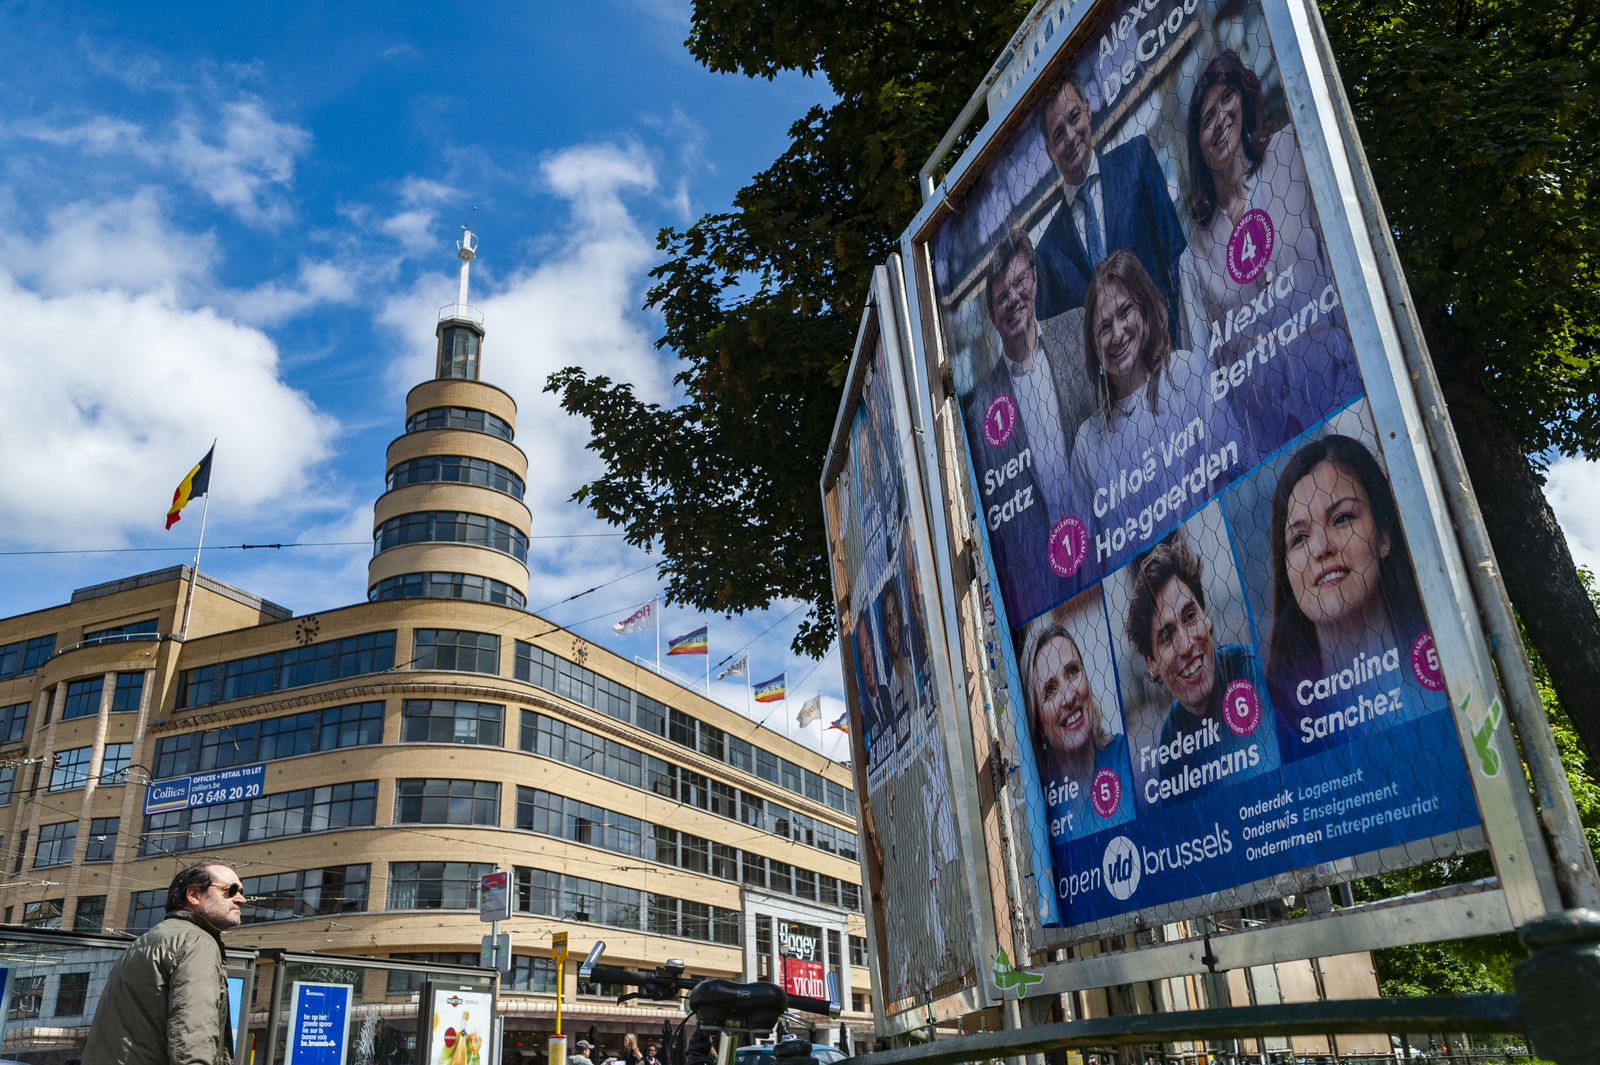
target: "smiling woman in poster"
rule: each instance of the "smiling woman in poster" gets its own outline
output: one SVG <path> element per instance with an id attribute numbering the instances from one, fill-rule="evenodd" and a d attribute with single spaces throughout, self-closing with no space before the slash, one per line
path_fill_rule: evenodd
<path id="1" fill-rule="evenodd" d="M 1257 454 L 1269 454 L 1362 392 L 1344 316 L 1328 265 L 1304 167 L 1291 127 L 1268 134 L 1260 128 L 1263 109 L 1260 81 L 1231 49 L 1214 56 L 1201 75 L 1190 101 L 1188 132 L 1193 227 L 1179 266 L 1188 333 L 1196 350 L 1206 355 L 1209 388 L 1218 399 L 1226 396 Z"/>
<path id="2" fill-rule="evenodd" d="M 1282 469 L 1273 495 L 1269 530 L 1273 586 L 1273 626 L 1268 659 L 1268 683 L 1285 761 L 1295 760 L 1345 743 L 1355 736 L 1444 707 L 1442 677 L 1388 480 L 1365 444 L 1346 436 L 1329 435 L 1301 447 Z"/>
<path id="3" fill-rule="evenodd" d="M 1111 731 L 1094 691 L 1077 644 L 1064 623 L 1052 613 L 1038 618 L 1029 626 L 1020 662 L 1030 730 L 1036 752 L 1041 783 L 1046 800 L 1050 840 L 1061 841 L 1082 837 L 1130 819 L 1133 812 L 1130 768 L 1125 734 Z"/>
<path id="4" fill-rule="evenodd" d="M 1087 557 L 1102 573 L 1196 509 L 1255 461 L 1226 405 L 1215 402 L 1208 391 L 1204 363 L 1188 351 L 1174 350 L 1169 339 L 1165 301 L 1136 256 L 1120 248 L 1095 267 L 1085 303 L 1085 364 L 1098 399 L 1096 411 L 1079 426 L 1072 456 L 1077 504 L 1090 516 Z"/>

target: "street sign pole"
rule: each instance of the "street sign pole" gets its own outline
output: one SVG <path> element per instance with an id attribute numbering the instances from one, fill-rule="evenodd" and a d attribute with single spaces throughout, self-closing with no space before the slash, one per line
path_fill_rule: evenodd
<path id="1" fill-rule="evenodd" d="M 562 1010 L 564 995 L 564 968 L 568 950 L 568 933 L 563 931 L 552 933 L 552 956 L 555 963 L 557 986 L 556 1015 L 556 1036 L 562 1036 Z"/>

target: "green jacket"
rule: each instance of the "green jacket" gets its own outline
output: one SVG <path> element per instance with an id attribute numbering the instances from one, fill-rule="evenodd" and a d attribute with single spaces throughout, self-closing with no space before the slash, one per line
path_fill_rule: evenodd
<path id="1" fill-rule="evenodd" d="M 226 967 L 220 935 L 198 916 L 182 911 L 170 914 L 131 945 L 113 967 L 100 998 L 82 1057 L 82 1065 L 230 1065 L 232 1058 Z"/>

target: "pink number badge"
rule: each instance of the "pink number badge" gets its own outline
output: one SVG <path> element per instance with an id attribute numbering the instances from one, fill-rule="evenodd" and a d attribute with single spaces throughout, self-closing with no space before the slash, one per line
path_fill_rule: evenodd
<path id="1" fill-rule="evenodd" d="M 990 403 L 985 412 L 982 431 L 985 442 L 991 447 L 999 447 L 1005 445 L 1011 438 L 1017 423 L 1018 410 L 1015 402 L 1009 394 L 1002 394 L 995 397 Z"/>
<path id="2" fill-rule="evenodd" d="M 1231 682 L 1225 689 L 1223 703 L 1223 714 L 1224 722 L 1233 734 L 1242 737 L 1252 735 L 1260 725 L 1261 713 L 1259 696 L 1254 685 L 1249 680 L 1239 679 Z"/>
<path id="3" fill-rule="evenodd" d="M 1092 780 L 1090 789 L 1092 806 L 1096 814 L 1103 818 L 1110 818 L 1120 807 L 1122 792 L 1121 780 L 1111 768 L 1102 768 L 1096 772 Z"/>
<path id="4" fill-rule="evenodd" d="M 1234 227 L 1227 243 L 1227 271 L 1235 284 L 1244 284 L 1254 280 L 1265 270 L 1273 251 L 1275 240 L 1275 233 L 1271 217 L 1262 209 L 1251 209 L 1244 213 Z"/>
<path id="5" fill-rule="evenodd" d="M 1052 570 L 1060 577 L 1070 577 L 1078 571 L 1086 556 L 1088 538 L 1086 526 L 1076 515 L 1069 515 L 1060 519 L 1052 529 L 1048 544 L 1048 559 Z"/>
<path id="6" fill-rule="evenodd" d="M 1437 692 L 1443 690 L 1444 682 L 1438 652 L 1430 631 L 1425 630 L 1416 639 L 1411 650 L 1411 669 L 1418 682 L 1426 689 Z"/>

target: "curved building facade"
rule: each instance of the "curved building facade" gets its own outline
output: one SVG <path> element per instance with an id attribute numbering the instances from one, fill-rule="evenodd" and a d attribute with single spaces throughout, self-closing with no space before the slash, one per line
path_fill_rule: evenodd
<path id="1" fill-rule="evenodd" d="M 681 685 L 527 611 L 528 459 L 515 444 L 516 403 L 479 377 L 485 332 L 463 297 L 440 321 L 437 375 L 407 395 L 405 430 L 389 447 L 385 490 L 376 503 L 367 601 L 299 615 L 182 566 L 76 591 L 63 605 L 0 620 L 0 839 L 9 875 L 0 887 L 5 924 L 138 933 L 162 917 L 165 887 L 178 867 L 205 856 L 233 863 L 251 896 L 246 924 L 227 938 L 234 944 L 475 964 L 479 953 L 478 880 L 491 870 L 513 873 L 513 967 L 500 983 L 508 1062 L 530 1054 L 554 1028 L 553 932 L 568 932 L 566 1030 L 596 1024 L 614 1047 L 621 1033 L 659 1034 L 661 1012 L 614 1005 L 617 989 L 578 984 L 575 966 L 596 939 L 606 940 L 608 963 L 643 969 L 680 957 L 691 973 L 778 980 L 783 954 L 801 954 L 840 974 L 849 1023 L 871 1029 L 854 797 L 849 771 Z M 414 987 L 366 988 L 366 1001 L 404 1003 Z M 192 577 L 195 601 L 186 639 L 176 637 Z"/>

